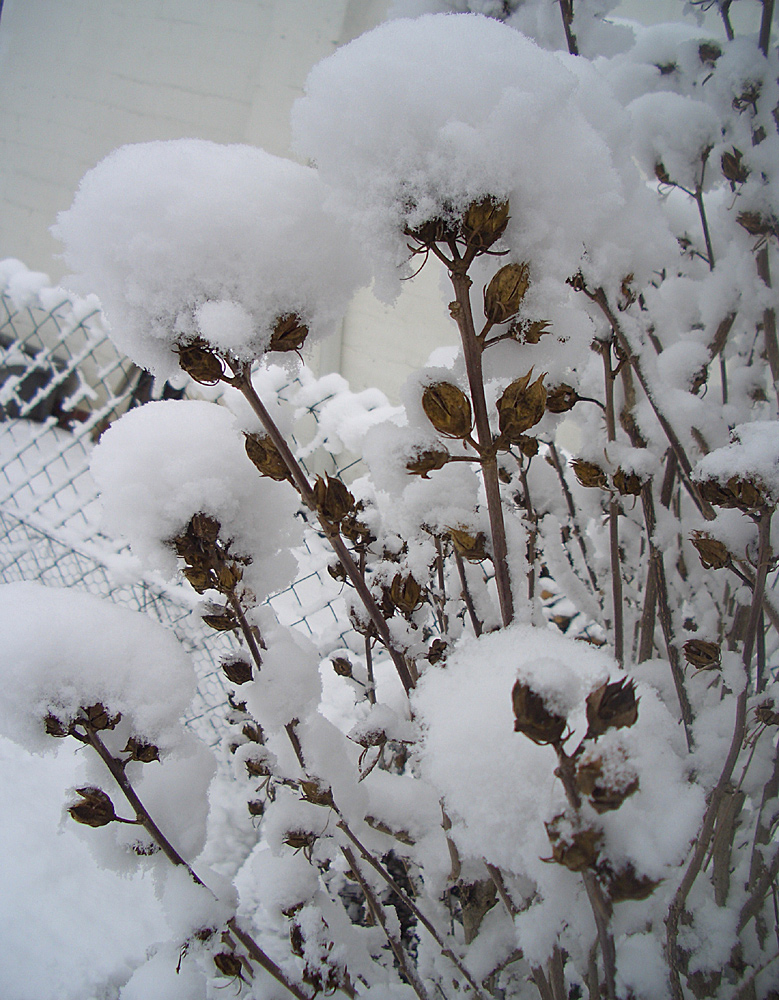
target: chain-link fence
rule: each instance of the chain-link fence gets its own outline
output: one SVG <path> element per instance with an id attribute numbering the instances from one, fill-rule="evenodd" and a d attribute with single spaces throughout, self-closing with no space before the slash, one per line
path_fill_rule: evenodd
<path id="1" fill-rule="evenodd" d="M 227 633 L 209 633 L 193 610 L 199 599 L 187 588 L 145 579 L 127 580 L 127 553 L 122 543 L 100 532 L 97 490 L 88 469 L 91 451 L 102 430 L 130 407 L 147 401 L 154 391 L 149 377 L 116 351 L 108 337 L 96 299 L 80 299 L 60 289 L 48 288 L 43 275 L 33 274 L 16 261 L 0 262 L 0 581 L 35 580 L 51 586 L 80 588 L 143 612 L 171 628 L 192 656 L 200 684 L 188 721 L 210 742 L 223 733 L 224 682 L 219 662 L 235 641 Z M 313 532 L 309 535 L 300 575 L 290 587 L 268 600 L 282 623 L 313 634 L 337 634 L 345 619 L 336 585 L 326 572 L 327 552 Z M 340 476 L 355 465 L 354 459 L 319 450 L 308 461 L 318 471 Z M 298 407 L 297 431 L 309 440 L 328 396 Z M 294 399 L 299 386 L 294 380 L 280 390 L 282 398 Z M 163 395 L 182 395 L 166 386 Z"/>

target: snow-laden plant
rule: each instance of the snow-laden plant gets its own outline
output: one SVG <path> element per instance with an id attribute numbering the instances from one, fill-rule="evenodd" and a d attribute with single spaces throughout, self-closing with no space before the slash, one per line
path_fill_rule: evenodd
<path id="1" fill-rule="evenodd" d="M 202 600 L 203 623 L 236 634 L 241 651 L 224 660 L 231 727 L 218 786 L 248 805 L 246 823 L 216 823 L 203 856 L 188 819 L 204 815 L 205 757 L 166 792 L 154 769 L 175 775 L 171 658 L 132 626 L 120 640 L 112 615 L 33 588 L 11 588 L 4 631 L 23 637 L 8 648 L 4 730 L 38 750 L 48 737 L 72 738 L 96 751 L 128 805 L 93 770 L 68 809 L 74 820 L 98 829 L 104 864 L 136 853 L 161 876 L 172 936 L 122 989 L 122 1000 L 143 996 L 158 975 L 169 997 L 207 997 L 228 976 L 245 996 L 454 997 L 766 997 L 777 987 L 776 836 L 779 612 L 773 598 L 772 518 L 779 499 L 779 359 L 771 268 L 778 235 L 779 67 L 768 42 L 773 3 L 762 2 L 754 36 L 735 37 L 723 2 L 724 41 L 680 25 L 641 30 L 604 22 L 607 5 L 559 3 L 560 52 L 548 28 L 548 4 L 414 4 L 479 12 L 392 20 L 316 66 L 293 116 L 298 151 L 315 165 L 303 169 L 247 148 L 188 141 L 122 148 L 89 173 L 57 227 L 70 265 L 101 298 L 123 348 L 165 377 L 178 365 L 196 382 L 225 390 L 221 403 L 170 400 L 130 412 L 104 434 L 93 462 L 109 516 L 147 563 L 171 574 L 176 563 Z M 288 439 L 292 416 L 275 393 L 279 361 L 292 370 L 309 335 L 324 335 L 368 270 L 382 294 L 435 260 L 445 268 L 461 350 L 409 379 L 403 409 L 372 425 L 363 444 L 369 474 L 350 482 L 307 475 Z M 312 639 L 281 627 L 260 601 L 287 581 L 300 524 L 332 547 L 331 575 L 342 584 L 349 621 Z M 357 441 L 354 397 L 340 392 L 345 440 Z M 545 50 L 511 26 L 535 29 Z"/>

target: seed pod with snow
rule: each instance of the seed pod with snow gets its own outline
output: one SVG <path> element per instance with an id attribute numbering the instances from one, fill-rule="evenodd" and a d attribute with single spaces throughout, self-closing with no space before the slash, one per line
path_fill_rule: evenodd
<path id="1" fill-rule="evenodd" d="M 712 670 L 721 667 L 721 649 L 718 643 L 697 639 L 692 639 L 684 643 L 683 650 L 686 661 L 699 670 Z"/>
<path id="2" fill-rule="evenodd" d="M 484 312 L 487 319 L 494 324 L 506 323 L 516 316 L 529 285 L 529 269 L 526 263 L 511 263 L 500 268 L 484 289 Z"/>
<path id="3" fill-rule="evenodd" d="M 460 388 L 448 382 L 439 382 L 425 388 L 422 398 L 422 405 L 425 413 L 435 429 L 444 436 L 454 438 L 464 438 L 470 434 L 473 421 L 470 401 Z"/>
<path id="4" fill-rule="evenodd" d="M 545 825 L 552 849 L 552 860 L 574 872 L 580 872 L 596 867 L 604 833 L 597 827 L 584 823 L 576 816 L 562 813 Z"/>
<path id="5" fill-rule="evenodd" d="M 107 794 L 95 786 L 86 786 L 75 790 L 81 799 L 68 808 L 69 815 L 78 823 L 98 828 L 109 824 L 117 819 L 113 803 Z"/>
<path id="6" fill-rule="evenodd" d="M 521 437 L 541 420 L 545 412 L 547 392 L 543 384 L 544 373 L 533 384 L 529 384 L 532 373 L 532 368 L 527 374 L 509 385 L 497 402 L 501 436 L 510 443 L 518 443 Z"/>
<path id="7" fill-rule="evenodd" d="M 512 690 L 512 700 L 515 719 L 514 729 L 540 745 L 559 744 L 561 740 L 567 724 L 567 719 L 548 708 L 542 696 L 533 690 L 527 683 L 517 680 Z"/>
<path id="8" fill-rule="evenodd" d="M 721 541 L 702 531 L 695 531 L 690 540 L 698 552 L 701 563 L 704 568 L 711 568 L 718 569 L 727 566 L 731 557 L 726 545 Z"/>
<path id="9" fill-rule="evenodd" d="M 610 729 L 618 729 L 632 726 L 638 718 L 638 699 L 635 693 L 635 687 L 632 680 L 623 678 L 618 681 L 604 684 L 588 695 L 586 705 L 588 727 L 587 736 L 593 738 L 601 735 Z"/>
<path id="10" fill-rule="evenodd" d="M 491 196 L 487 197 L 470 204 L 463 215 L 462 226 L 462 232 L 468 246 L 482 252 L 488 249 L 504 234 L 509 221 L 509 201 L 499 201 Z"/>

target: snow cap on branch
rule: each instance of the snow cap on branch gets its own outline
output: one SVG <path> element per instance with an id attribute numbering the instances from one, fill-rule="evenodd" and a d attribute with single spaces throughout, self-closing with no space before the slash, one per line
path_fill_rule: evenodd
<path id="1" fill-rule="evenodd" d="M 83 178 L 72 207 L 60 214 L 52 232 L 65 243 L 65 259 L 81 288 L 99 295 L 117 346 L 139 364 L 166 378 L 178 369 L 174 345 L 200 337 L 246 361 L 267 350 L 275 322 L 283 316 L 299 315 L 314 337 L 328 334 L 339 320 L 354 291 L 367 279 L 343 224 L 323 210 L 323 187 L 314 170 L 251 147 L 188 139 L 129 145 L 114 151 Z"/>

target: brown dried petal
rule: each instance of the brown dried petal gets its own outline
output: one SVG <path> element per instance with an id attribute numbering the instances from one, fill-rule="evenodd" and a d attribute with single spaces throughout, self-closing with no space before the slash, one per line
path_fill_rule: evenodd
<path id="1" fill-rule="evenodd" d="M 509 385 L 497 402 L 501 435 L 511 443 L 517 444 L 523 435 L 540 421 L 545 412 L 547 393 L 543 383 L 545 372 L 533 384 L 528 384 L 532 373 L 532 369 L 527 374 Z"/>
<path id="2" fill-rule="evenodd" d="M 295 314 L 288 314 L 279 318 L 276 323 L 269 344 L 269 350 L 281 352 L 298 351 L 303 345 L 309 333 L 309 329 L 299 316 Z"/>
<path id="3" fill-rule="evenodd" d="M 75 821 L 82 824 L 97 828 L 107 825 L 117 819 L 113 804 L 107 794 L 95 786 L 87 786 L 76 790 L 82 801 L 75 803 L 69 807 L 68 812 Z"/>
<path id="4" fill-rule="evenodd" d="M 690 540 L 698 552 L 701 563 L 704 568 L 711 568 L 718 569 L 727 566 L 730 560 L 730 554 L 725 544 L 702 531 L 695 531 Z"/>
<path id="5" fill-rule="evenodd" d="M 723 175 L 730 182 L 733 187 L 746 181 L 749 175 L 749 171 L 742 162 L 743 154 L 739 149 L 733 146 L 732 151 L 723 153 L 721 159 L 721 167 Z"/>
<path id="6" fill-rule="evenodd" d="M 213 545 L 217 541 L 221 527 L 219 520 L 204 513 L 201 512 L 194 514 L 189 523 L 188 530 L 193 536 L 209 545 Z"/>
<path id="7" fill-rule="evenodd" d="M 208 626 L 216 631 L 231 631 L 237 629 L 239 626 L 232 612 L 225 610 L 225 612 L 220 614 L 206 614 L 202 615 L 202 621 Z"/>
<path id="8" fill-rule="evenodd" d="M 429 478 L 428 473 L 439 469 L 449 462 L 451 457 L 448 451 L 444 449 L 428 449 L 417 453 L 415 457 L 407 461 L 406 465 L 406 469 L 409 473 L 420 476 L 425 479 Z"/>
<path id="9" fill-rule="evenodd" d="M 763 216 L 759 212 L 753 211 L 744 211 L 739 213 L 736 219 L 737 223 L 749 234 L 753 236 L 773 235 L 777 235 L 777 225 L 776 221 Z"/>
<path id="10" fill-rule="evenodd" d="M 638 702 L 633 681 L 625 677 L 615 682 L 606 683 L 588 695 L 586 705 L 589 737 L 598 737 L 610 729 L 617 729 L 631 726 L 636 722 L 638 714 Z"/>
<path id="11" fill-rule="evenodd" d="M 437 638 L 432 641 L 425 658 L 432 664 L 439 663 L 446 658 L 448 648 L 446 643 L 443 639 Z"/>
<path id="12" fill-rule="evenodd" d="M 245 449 L 249 458 L 255 466 L 262 474 L 276 481 L 283 481 L 292 479 L 290 473 L 279 451 L 268 436 L 255 433 L 246 433 L 245 438 Z"/>
<path id="13" fill-rule="evenodd" d="M 69 736 L 69 731 L 58 718 L 49 712 L 44 718 L 44 725 L 46 734 L 58 738 L 63 738 Z"/>
<path id="14" fill-rule="evenodd" d="M 546 705 L 542 696 L 532 690 L 528 684 L 517 680 L 512 691 L 512 700 L 515 719 L 514 729 L 540 745 L 559 743 L 567 725 L 567 719 L 549 710 Z"/>
<path id="15" fill-rule="evenodd" d="M 472 413 L 470 401 L 460 388 L 448 382 L 441 382 L 426 386 L 422 398 L 422 405 L 425 413 L 435 429 L 441 434 L 447 437 L 462 439 L 469 435 L 472 428 Z"/>
<path id="16" fill-rule="evenodd" d="M 529 269 L 526 263 L 510 263 L 499 269 L 484 290 L 484 310 L 486 318 L 494 324 L 501 324 L 507 322 L 517 314 L 529 284 Z"/>
<path id="17" fill-rule="evenodd" d="M 684 643 L 683 649 L 685 657 L 688 663 L 700 670 L 716 669 L 721 666 L 721 649 L 718 643 L 697 639 L 691 639 Z"/>

